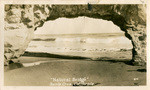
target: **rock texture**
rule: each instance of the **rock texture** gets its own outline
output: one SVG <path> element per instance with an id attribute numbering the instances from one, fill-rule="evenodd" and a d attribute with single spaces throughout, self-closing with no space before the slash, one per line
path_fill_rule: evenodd
<path id="1" fill-rule="evenodd" d="M 93 18 L 97 18 L 111 21 L 116 25 L 120 27 L 125 33 L 126 37 L 130 39 L 132 41 L 133 47 L 133 58 L 132 62 L 136 65 L 145 65 L 146 63 L 146 9 L 146 5 L 141 4 L 123 5 L 51 5 L 47 4 L 41 5 L 18 5 L 8 4 L 10 5 L 5 5 L 5 28 L 4 26 L 5 32 L 5 51 L 4 55 L 5 59 L 5 63 L 8 64 L 7 62 L 14 58 L 17 58 L 21 56 L 24 52 L 32 38 L 34 36 L 33 33 L 36 28 L 41 27 L 44 23 L 45 22 L 49 20 L 54 20 L 61 17 L 72 18 L 78 17 L 81 16 L 85 16 Z"/>

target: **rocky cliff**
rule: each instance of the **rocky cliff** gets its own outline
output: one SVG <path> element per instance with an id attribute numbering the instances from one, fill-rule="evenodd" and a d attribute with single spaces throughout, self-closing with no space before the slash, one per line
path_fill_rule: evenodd
<path id="1" fill-rule="evenodd" d="M 97 5 L 51 5 L 47 4 L 41 5 L 18 5 L 8 4 L 10 5 L 5 5 L 5 28 L 4 26 L 5 32 L 5 46 L 4 54 L 5 60 L 5 64 L 9 64 L 8 63 L 11 59 L 20 57 L 24 52 L 28 45 L 28 44 L 34 36 L 33 33 L 37 28 L 43 26 L 44 22 L 48 21 L 49 20 L 54 20 L 61 17 L 72 18 L 78 17 L 81 16 L 85 16 L 93 18 L 97 18 L 111 21 L 118 26 L 125 32 L 126 37 L 130 39 L 132 41 L 133 47 L 133 58 L 132 62 L 136 65 L 145 65 L 146 61 L 146 5 L 139 4 L 125 5 L 101 5 L 103 4 Z"/>

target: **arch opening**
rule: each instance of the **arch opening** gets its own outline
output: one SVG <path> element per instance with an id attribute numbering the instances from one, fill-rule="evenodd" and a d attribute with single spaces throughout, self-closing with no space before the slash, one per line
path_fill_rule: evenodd
<path id="1" fill-rule="evenodd" d="M 120 61 L 121 60 L 131 60 L 132 58 L 132 53 L 131 51 L 133 47 L 130 40 L 129 39 L 125 37 L 125 32 L 121 31 L 119 27 L 115 25 L 110 21 L 99 19 L 91 18 L 82 16 L 81 18 L 80 16 L 76 18 L 69 18 L 71 19 L 65 18 L 59 18 L 55 20 L 46 22 L 45 23 L 42 27 L 37 28 L 37 30 L 33 33 L 35 34 L 35 38 L 29 43 L 29 46 L 26 51 L 31 52 L 43 52 L 61 55 L 78 56 L 90 58 L 93 60 L 100 60 L 104 59 L 109 60 L 116 59 Z"/>

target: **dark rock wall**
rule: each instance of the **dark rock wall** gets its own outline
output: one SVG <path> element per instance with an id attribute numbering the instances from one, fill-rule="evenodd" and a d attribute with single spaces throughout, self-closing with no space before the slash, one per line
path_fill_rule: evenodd
<path id="1" fill-rule="evenodd" d="M 103 5 L 74 5 L 52 5 L 48 4 L 38 5 L 34 4 L 36 5 L 5 5 L 5 55 L 4 53 L 6 65 L 8 61 L 14 58 L 17 58 L 24 53 L 24 52 L 32 38 L 34 36 L 33 33 L 38 27 L 42 27 L 44 23 L 45 22 L 49 20 L 54 20 L 61 17 L 71 18 L 75 18 L 81 16 L 85 16 L 93 18 L 98 18 L 100 19 L 112 21 L 113 23 L 121 28 L 121 30 L 125 31 L 125 36 L 132 40 L 133 48 L 133 63 L 137 65 L 145 65 L 146 61 L 146 5 L 139 4 L 125 5 Z"/>

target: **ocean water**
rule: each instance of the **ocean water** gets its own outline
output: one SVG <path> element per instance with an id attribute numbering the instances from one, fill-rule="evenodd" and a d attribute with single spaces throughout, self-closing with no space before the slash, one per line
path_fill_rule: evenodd
<path id="1" fill-rule="evenodd" d="M 102 33 L 98 34 L 63 34 L 57 35 L 59 34 L 53 35 L 55 34 L 51 35 L 35 35 L 34 39 L 31 41 L 26 51 L 35 52 L 42 52 L 53 53 L 57 53 L 62 52 L 60 53 L 77 52 L 99 52 L 114 51 L 118 51 L 122 49 L 132 49 L 132 45 L 130 40 L 129 39 L 125 37 L 123 33 Z"/>

